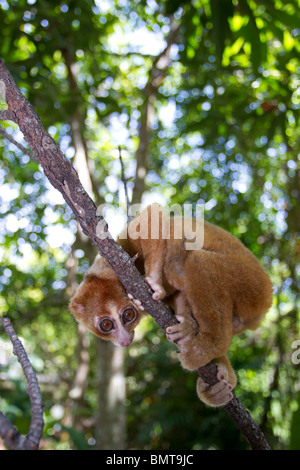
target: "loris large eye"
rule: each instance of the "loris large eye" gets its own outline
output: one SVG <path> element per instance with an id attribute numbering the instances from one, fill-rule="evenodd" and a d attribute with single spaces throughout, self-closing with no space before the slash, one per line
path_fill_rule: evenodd
<path id="1" fill-rule="evenodd" d="M 108 318 L 106 318 L 100 321 L 99 326 L 100 330 L 104 333 L 107 333 L 111 331 L 112 330 L 114 326 L 113 321 Z"/>
<path id="2" fill-rule="evenodd" d="M 125 309 L 122 314 L 122 319 L 124 324 L 132 322 L 136 319 L 137 315 L 137 314 L 134 308 L 130 307 L 129 307 Z"/>

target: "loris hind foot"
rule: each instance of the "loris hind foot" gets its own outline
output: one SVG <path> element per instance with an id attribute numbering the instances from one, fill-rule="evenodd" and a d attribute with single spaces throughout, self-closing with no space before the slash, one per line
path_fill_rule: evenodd
<path id="1" fill-rule="evenodd" d="M 236 377 L 231 365 L 228 359 L 224 355 L 224 357 L 217 359 L 213 361 L 217 367 L 217 377 L 219 382 L 212 386 L 210 386 L 206 383 L 199 377 L 197 381 L 197 393 L 200 400 L 206 404 L 210 406 L 215 407 L 224 406 L 232 400 L 233 396 L 232 391 L 236 384 Z"/>
<path id="2" fill-rule="evenodd" d="M 179 323 L 166 329 L 167 338 L 169 341 L 176 342 L 179 349 L 179 358 L 183 367 L 189 370 L 195 370 L 211 361 L 212 357 L 207 353 L 205 353 L 200 335 L 199 326 L 195 319 L 189 314 L 175 315 Z M 224 356 L 213 360 L 217 367 L 217 377 L 218 381 L 215 385 L 210 386 L 199 377 L 197 383 L 197 393 L 200 400 L 209 405 L 214 407 L 226 405 L 233 398 L 232 391 L 236 384 L 236 376 L 228 359 Z"/>

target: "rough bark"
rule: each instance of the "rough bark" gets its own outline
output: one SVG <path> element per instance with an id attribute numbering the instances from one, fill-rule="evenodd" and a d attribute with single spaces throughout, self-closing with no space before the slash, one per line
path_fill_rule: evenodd
<path id="1" fill-rule="evenodd" d="M 6 89 L 6 99 L 10 113 L 10 119 L 17 123 L 31 149 L 33 150 L 52 185 L 60 191 L 67 203 L 73 211 L 83 231 L 97 247 L 100 253 L 107 260 L 118 276 L 127 292 L 140 299 L 146 310 L 164 330 L 177 322 L 171 311 L 161 302 L 153 299 L 151 290 L 138 271 L 127 253 L 114 241 L 102 216 L 97 213 L 96 206 L 83 188 L 76 172 L 54 141 L 45 131 L 39 118 L 31 105 L 23 96 L 10 75 L 3 62 L 0 60 L 0 85 Z M 238 399 L 234 396 L 233 400 L 224 407 L 226 411 L 236 424 L 250 445 L 254 449 L 271 449 L 259 428 Z M 215 367 L 212 363 L 199 369 L 198 373 L 210 386 L 217 381 Z"/>
<path id="2" fill-rule="evenodd" d="M 0 322 L 10 338 L 13 345 L 13 351 L 22 367 L 28 384 L 27 391 L 28 392 L 31 404 L 32 416 L 29 430 L 26 436 L 22 436 L 1 411 L 0 413 L 0 434 L 7 448 L 11 450 L 37 450 L 43 433 L 44 424 L 43 417 L 43 403 L 38 383 L 34 371 L 24 348 L 21 342 L 15 332 L 8 318 L 2 317 L 0 315 Z"/>

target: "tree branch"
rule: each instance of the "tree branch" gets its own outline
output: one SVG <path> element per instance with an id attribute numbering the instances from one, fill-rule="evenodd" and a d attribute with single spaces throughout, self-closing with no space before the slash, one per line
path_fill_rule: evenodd
<path id="1" fill-rule="evenodd" d="M 44 422 L 43 421 L 43 405 L 39 387 L 35 374 L 25 350 L 21 342 L 15 332 L 8 318 L 0 316 L 0 322 L 8 335 L 13 345 L 13 351 L 22 367 L 28 383 L 27 391 L 29 395 L 31 404 L 32 414 L 31 422 L 28 433 L 25 437 L 21 436 L 19 432 L 5 416 L 1 411 L 0 414 L 0 435 L 8 449 L 13 450 L 37 450 L 43 433 Z"/>
<path id="2" fill-rule="evenodd" d="M 156 321 L 164 329 L 178 322 L 172 313 L 161 301 L 157 301 L 152 298 L 152 291 L 144 280 L 127 253 L 113 239 L 107 229 L 107 225 L 102 216 L 98 214 L 95 205 L 82 186 L 76 172 L 53 139 L 48 135 L 34 109 L 21 93 L 11 77 L 2 60 L 0 60 L 0 86 L 2 79 L 6 88 L 6 100 L 9 108 L 14 110 L 20 129 L 23 133 L 25 139 L 38 158 L 39 162 L 52 185 L 60 191 L 67 203 L 73 211 L 83 231 L 97 247 L 101 255 L 106 259 L 120 279 L 127 292 L 140 299 L 145 309 Z M 271 449 L 262 433 L 238 399 L 234 397 L 232 401 L 224 407 L 226 411 L 236 424 L 250 445 L 254 449 Z M 198 369 L 199 375 L 210 385 L 217 382 L 216 373 L 216 367 L 213 363 Z"/>

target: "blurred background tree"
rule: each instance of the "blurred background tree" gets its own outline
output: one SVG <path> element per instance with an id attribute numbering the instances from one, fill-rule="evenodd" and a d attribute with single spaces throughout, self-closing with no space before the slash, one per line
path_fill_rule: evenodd
<path id="1" fill-rule="evenodd" d="M 84 185 L 96 202 L 126 208 L 117 149 L 121 145 L 132 202 L 173 204 L 204 203 L 206 219 L 232 232 L 258 257 L 271 276 L 274 287 L 274 304 L 258 331 L 235 337 L 229 354 L 239 378 L 236 393 L 260 426 L 274 449 L 300 449 L 300 398 L 299 365 L 292 361 L 293 341 L 300 339 L 299 322 L 297 249 L 300 235 L 299 198 L 300 12 L 299 1 L 235 0 L 118 0 L 51 2 L 47 0 L 0 0 L 1 56 L 24 94 L 35 107 L 45 126 L 74 164 Z M 94 255 L 94 249 L 78 229 L 77 224 L 58 192 L 50 186 L 37 164 L 6 140 L 0 138 L 0 188 L 1 220 L 0 313 L 9 315 L 28 350 L 39 379 L 46 408 L 43 448 L 68 449 L 246 449 L 246 444 L 224 411 L 206 408 L 195 396 L 195 376 L 182 371 L 176 359 L 175 349 L 149 317 L 140 326 L 135 343 L 126 351 L 111 346 L 80 330 L 68 312 L 68 300 Z M 11 357 L 11 346 L 2 331 L 0 341 L 0 408 L 25 433 L 31 416 L 19 365 Z M 125 219 L 125 212 L 108 210 L 106 214 L 111 232 L 116 236 Z M 21 143 L 22 137 L 14 125 L 3 123 L 9 133 Z"/>

